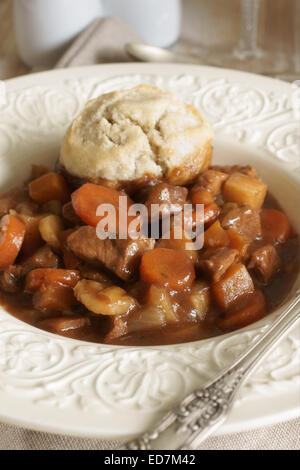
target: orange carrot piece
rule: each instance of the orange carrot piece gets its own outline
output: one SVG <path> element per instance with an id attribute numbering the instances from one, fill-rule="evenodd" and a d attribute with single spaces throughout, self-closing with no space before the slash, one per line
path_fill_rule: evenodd
<path id="1" fill-rule="evenodd" d="M 103 186 L 90 183 L 86 183 L 77 190 L 72 193 L 72 203 L 75 213 L 87 224 L 96 227 L 98 223 L 106 215 L 100 216 L 96 216 L 97 208 L 102 204 L 110 204 L 115 208 L 116 214 L 116 227 L 118 231 L 119 209 L 120 196 L 124 197 L 128 208 L 132 203 L 131 199 L 126 195 L 114 189 Z"/>
<path id="2" fill-rule="evenodd" d="M 261 210 L 260 215 L 261 219 L 262 231 L 262 236 L 264 240 L 273 243 L 277 242 L 284 243 L 290 236 L 292 231 L 290 223 L 286 215 L 282 212 L 276 209 L 265 208 Z"/>
<path id="3" fill-rule="evenodd" d="M 228 312 L 228 313 L 224 319 L 220 320 L 218 326 L 225 330 L 231 330 L 235 329 L 242 328 L 259 320 L 264 317 L 267 312 L 267 304 L 265 298 L 263 294 L 260 290 L 256 290 L 255 292 L 248 296 L 245 305 L 244 305 L 233 313 Z"/>
<path id="4" fill-rule="evenodd" d="M 141 260 L 140 269 L 141 279 L 146 282 L 151 284 L 155 284 L 168 287 L 175 290 L 182 290 L 191 285 L 195 278 L 194 264 L 190 259 L 183 251 L 165 248 L 156 248 L 145 253 Z"/>
<path id="5" fill-rule="evenodd" d="M 29 192 L 30 196 L 33 200 L 39 204 L 43 204 L 53 200 L 57 200 L 66 203 L 70 198 L 71 192 L 69 186 L 66 181 L 62 175 L 54 172 L 49 173 L 45 174 L 34 180 L 29 184 Z"/>
<path id="6" fill-rule="evenodd" d="M 48 268 L 39 268 L 31 271 L 26 275 L 25 289 L 29 291 L 34 291 L 40 288 L 44 282 L 51 284 L 55 283 L 69 286 L 74 287 L 80 279 L 80 275 L 79 271 L 73 270 L 62 269 Z"/>
<path id="7" fill-rule="evenodd" d="M 24 239 L 26 231 L 25 224 L 16 217 L 11 215 L 6 215 L 2 217 L 0 224 L 0 269 L 3 269 L 14 263 L 21 249 Z"/>

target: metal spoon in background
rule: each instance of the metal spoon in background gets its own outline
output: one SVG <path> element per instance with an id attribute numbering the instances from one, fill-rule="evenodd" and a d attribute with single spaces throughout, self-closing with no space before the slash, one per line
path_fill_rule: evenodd
<path id="1" fill-rule="evenodd" d="M 174 52 L 162 48 L 151 46 L 145 44 L 127 43 L 124 47 L 125 51 L 133 58 L 145 62 L 168 63 L 185 63 L 201 65 L 207 65 L 217 67 L 222 67 L 217 55 L 214 60 L 209 61 L 207 57 L 201 59 L 199 56 Z M 259 74 L 283 80 L 288 82 L 292 82 L 300 78 L 298 73 L 288 72 L 277 74 L 265 72 Z"/>
<path id="2" fill-rule="evenodd" d="M 178 63 L 185 63 L 205 65 L 209 65 L 207 62 L 203 61 L 200 57 L 192 55 L 187 55 L 174 52 L 162 48 L 150 46 L 145 44 L 127 43 L 124 47 L 126 52 L 132 57 L 141 61 L 148 62 Z"/>

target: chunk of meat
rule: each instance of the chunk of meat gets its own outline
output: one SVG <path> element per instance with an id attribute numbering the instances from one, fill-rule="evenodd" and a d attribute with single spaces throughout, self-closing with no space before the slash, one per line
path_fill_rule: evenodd
<path id="1" fill-rule="evenodd" d="M 65 204 L 64 203 L 62 210 L 62 214 L 65 219 L 73 225 L 82 225 L 82 220 L 77 215 L 74 210 L 72 203 L 73 202 L 69 202 Z"/>
<path id="2" fill-rule="evenodd" d="M 25 189 L 21 188 L 15 188 L 3 194 L 0 198 L 0 217 L 1 217 L 6 214 L 11 210 L 16 208 L 16 206 L 24 202 L 28 202 L 29 200 L 29 196 Z"/>
<path id="3" fill-rule="evenodd" d="M 54 253 L 48 245 L 44 245 L 44 246 L 40 248 L 32 255 L 21 263 L 22 269 L 22 274 L 25 275 L 30 271 L 37 268 L 59 268 L 60 260 L 58 256 L 54 254 Z"/>
<path id="4" fill-rule="evenodd" d="M 198 265 L 199 268 L 208 279 L 214 282 L 218 282 L 223 276 L 231 265 L 236 262 L 239 257 L 239 252 L 235 249 L 224 247 L 219 247 L 221 248 L 206 251 L 199 260 Z"/>
<path id="5" fill-rule="evenodd" d="M 254 269 L 257 276 L 263 283 L 267 283 L 271 277 L 275 274 L 278 269 L 280 265 L 280 259 L 276 249 L 273 245 L 269 244 L 262 247 L 256 249 L 251 255 L 250 261 L 248 265 L 248 269 Z"/>
<path id="6" fill-rule="evenodd" d="M 90 226 L 84 226 L 79 228 L 70 235 L 67 240 L 68 245 L 74 254 L 88 263 L 104 266 L 115 273 L 118 277 L 126 281 L 133 278 L 138 267 L 141 257 L 145 252 L 154 248 L 155 240 L 146 238 L 140 238 L 136 240 L 129 239 L 119 240 L 109 239 L 103 240 L 99 239 L 96 233 L 96 229 Z"/>
<path id="7" fill-rule="evenodd" d="M 51 170 L 48 166 L 42 165 L 33 164 L 31 167 L 31 173 L 29 181 L 31 181 L 38 178 L 43 175 L 49 173 Z"/>
<path id="8" fill-rule="evenodd" d="M 88 265 L 84 265 L 80 267 L 80 274 L 82 278 L 88 280 L 95 281 L 102 285 L 103 289 L 107 287 L 112 286 L 113 284 L 112 275 L 111 277 L 106 273 L 105 273 L 98 269 L 95 269 Z"/>
<path id="9" fill-rule="evenodd" d="M 67 311 L 70 311 L 76 302 L 72 287 L 60 284 L 50 283 L 45 282 L 41 285 L 40 289 L 37 290 L 33 296 L 33 304 L 36 309 L 46 314 L 50 314 Z"/>
<path id="10" fill-rule="evenodd" d="M 250 243 L 261 236 L 261 223 L 260 216 L 258 211 L 248 206 L 243 206 L 229 210 L 225 215 L 221 216 L 221 224 L 223 228 L 227 229 L 231 229 L 242 236 L 245 243 Z"/>
<path id="11" fill-rule="evenodd" d="M 229 175 L 221 171 L 213 169 L 209 169 L 202 173 L 201 173 L 196 181 L 196 187 L 200 187 L 200 188 L 210 192 L 214 196 L 221 192 L 222 185 L 227 179 Z"/>
<path id="12" fill-rule="evenodd" d="M 146 201 L 145 204 L 148 210 L 149 217 L 161 217 L 170 214 L 174 213 L 179 212 L 186 201 L 188 193 L 188 189 L 184 187 L 171 185 L 167 183 L 162 183 L 151 188 Z M 152 205 L 159 205 L 160 208 L 156 207 L 152 207 Z"/>
<path id="13" fill-rule="evenodd" d="M 111 316 L 111 327 L 104 339 L 104 343 L 105 343 L 109 344 L 115 340 L 128 334 L 127 317 L 126 315 L 121 315 L 119 316 Z"/>
<path id="14" fill-rule="evenodd" d="M 44 244 L 39 230 L 39 226 L 40 222 L 45 215 L 46 214 L 40 214 L 30 215 L 23 213 L 16 213 L 17 217 L 22 220 L 26 227 L 26 231 L 22 248 L 21 254 L 23 259 L 31 255 L 39 248 Z"/>
<path id="15" fill-rule="evenodd" d="M 219 327 L 224 330 L 231 330 L 235 329 L 242 328 L 261 319 L 267 312 L 267 303 L 265 298 L 262 292 L 257 290 L 252 293 L 244 296 L 241 300 L 235 307 L 234 311 L 227 313 L 225 317 L 218 322 Z"/>
<path id="16" fill-rule="evenodd" d="M 56 334 L 62 334 L 67 333 L 73 330 L 77 330 L 90 325 L 90 321 L 88 317 L 81 316 L 67 317 L 69 316 L 64 317 L 48 318 L 39 322 L 38 326 L 41 328 Z"/>
<path id="17" fill-rule="evenodd" d="M 22 275 L 22 267 L 18 265 L 12 265 L 10 266 L 0 273 L 0 289 L 4 291 L 9 293 L 13 293 L 18 292 L 21 286 L 20 287 L 20 282 Z"/>
<path id="18" fill-rule="evenodd" d="M 237 264 L 231 266 L 227 271 L 221 280 L 215 283 L 211 287 L 214 298 L 218 306 L 225 312 L 231 309 L 236 303 L 240 301 L 243 296 L 254 292 L 254 286 L 253 281 L 245 265 L 241 264 Z"/>

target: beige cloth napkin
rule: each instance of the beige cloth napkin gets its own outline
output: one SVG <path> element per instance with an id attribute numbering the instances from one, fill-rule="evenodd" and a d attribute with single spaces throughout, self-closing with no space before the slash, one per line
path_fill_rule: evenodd
<path id="1" fill-rule="evenodd" d="M 144 41 L 126 24 L 117 18 L 108 17 L 94 20 L 75 40 L 69 48 L 56 64 L 55 68 L 61 68 L 113 62 L 126 62 L 131 60 L 124 50 L 124 45 L 128 42 L 135 42 L 140 43 Z"/>
<path id="2" fill-rule="evenodd" d="M 126 25 L 116 18 L 105 18 L 94 21 L 73 43 L 56 65 L 56 68 L 111 62 L 121 62 L 130 60 L 123 49 L 125 42 L 141 42 L 140 38 Z M 300 419 L 295 419 L 288 422 L 240 433 L 211 437 L 198 449 L 205 450 L 296 450 L 300 449 L 299 429 Z M 90 439 L 81 439 L 59 435 L 54 435 L 22 429 L 18 427 L 0 424 L 0 450 L 91 450 L 112 450 L 119 446 L 121 442 Z"/>
<path id="3" fill-rule="evenodd" d="M 300 446 L 299 431 L 299 420 L 296 419 L 291 421 L 257 429 L 251 431 L 210 437 L 199 448 L 199 450 L 299 450 Z M 0 450 L 112 450 L 117 448 L 121 443 L 117 441 L 108 441 L 93 439 L 82 439 L 58 435 L 54 435 L 21 429 L 17 427 L 0 424 Z"/>

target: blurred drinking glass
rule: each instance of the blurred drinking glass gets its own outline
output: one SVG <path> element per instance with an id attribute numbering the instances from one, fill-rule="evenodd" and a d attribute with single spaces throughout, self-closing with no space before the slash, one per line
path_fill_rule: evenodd
<path id="1" fill-rule="evenodd" d="M 212 0 L 209 5 L 205 1 L 199 5 L 202 9 L 198 25 L 205 31 L 206 36 L 200 31 L 200 39 L 207 48 L 199 48 L 199 52 L 208 63 L 219 66 L 236 69 L 294 80 L 299 77 L 300 69 L 300 0 L 239 0 L 238 4 L 235 0 L 228 0 L 222 3 L 218 0 Z M 240 24 L 238 36 L 234 39 L 235 29 L 238 17 Z M 211 46 L 206 39 L 208 36 L 214 42 Z M 206 19 L 205 25 L 203 21 L 204 14 Z"/>

